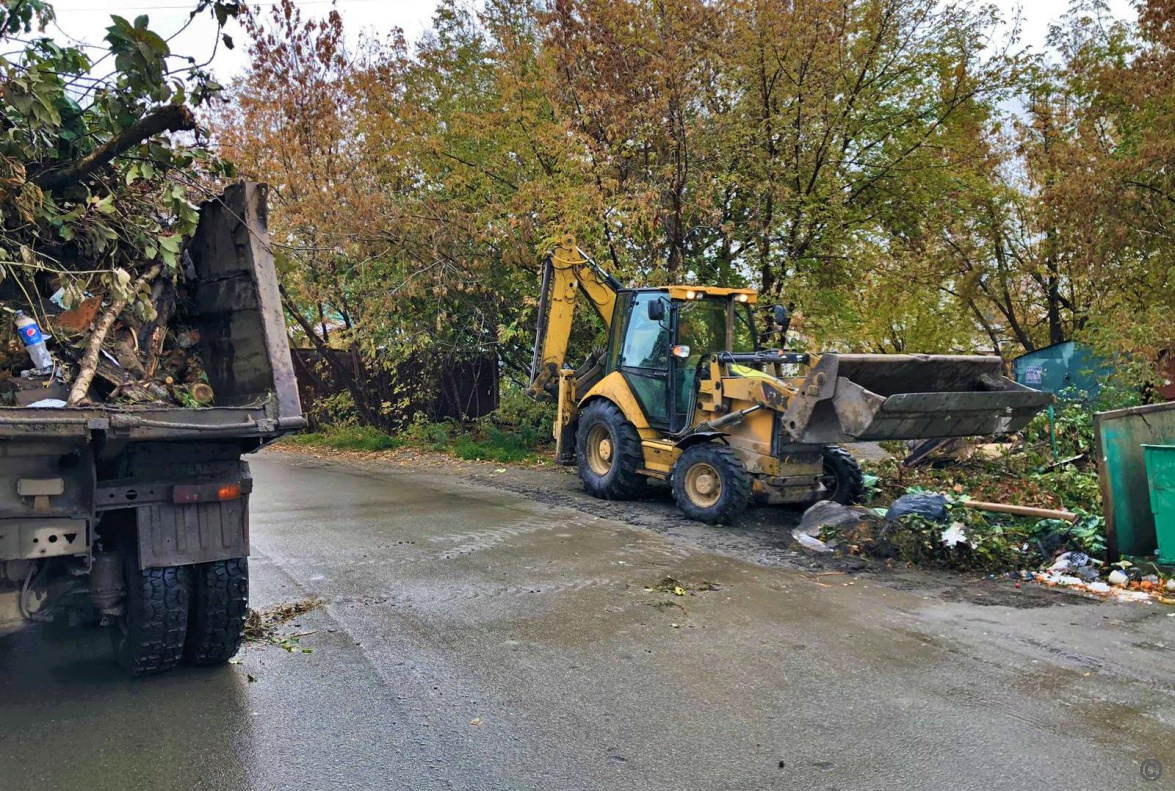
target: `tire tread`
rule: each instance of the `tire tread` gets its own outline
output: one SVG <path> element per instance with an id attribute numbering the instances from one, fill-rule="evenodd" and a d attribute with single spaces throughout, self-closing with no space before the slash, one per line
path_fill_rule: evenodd
<path id="1" fill-rule="evenodd" d="M 243 638 L 244 626 L 248 611 L 248 572 L 247 557 L 199 564 L 193 568 L 192 602 L 186 641 L 185 658 L 188 662 L 199 665 L 221 664 L 228 661 L 239 651 Z"/>

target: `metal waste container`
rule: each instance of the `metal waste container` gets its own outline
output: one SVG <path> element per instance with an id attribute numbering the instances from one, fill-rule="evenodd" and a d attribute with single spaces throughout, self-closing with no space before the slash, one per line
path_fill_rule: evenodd
<path id="1" fill-rule="evenodd" d="M 1155 445 L 1143 444 L 1151 505 L 1155 528 L 1160 563 L 1175 563 L 1175 445 Z"/>

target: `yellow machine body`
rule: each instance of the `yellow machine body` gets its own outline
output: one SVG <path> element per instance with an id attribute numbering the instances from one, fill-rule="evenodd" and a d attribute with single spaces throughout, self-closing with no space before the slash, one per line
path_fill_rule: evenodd
<path id="1" fill-rule="evenodd" d="M 570 235 L 558 239 L 545 259 L 530 391 L 534 397 L 551 396 L 558 402 L 554 434 L 558 459 L 569 464 L 577 460 L 577 424 L 592 403 L 605 402 L 619 410 L 640 447 L 639 466 L 632 472 L 646 479 L 673 480 L 683 454 L 696 445 L 715 442 L 750 478 L 750 493 L 758 500 L 776 503 L 810 502 L 824 494 L 826 447 L 857 441 L 999 434 L 1019 430 L 1050 398 L 1004 378 L 998 357 L 966 356 L 818 354 L 765 348 L 749 307 L 758 301 L 754 290 L 681 285 L 650 289 L 627 289 L 581 251 Z M 578 299 L 581 292 L 600 318 L 608 334 L 608 347 L 592 354 L 578 370 L 568 367 L 566 357 Z M 596 465 L 611 457 L 615 427 Z M 702 476 L 701 488 L 718 485 Z"/>

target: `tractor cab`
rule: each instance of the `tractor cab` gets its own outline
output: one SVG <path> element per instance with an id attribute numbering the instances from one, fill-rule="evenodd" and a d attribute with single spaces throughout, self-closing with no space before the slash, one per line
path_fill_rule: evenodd
<path id="1" fill-rule="evenodd" d="M 751 307 L 757 300 L 757 293 L 749 289 L 705 288 L 689 286 L 671 286 L 666 288 L 624 290 L 619 293 L 608 341 L 608 349 L 603 374 L 620 371 L 629 384 L 650 426 L 671 433 L 681 431 L 690 421 L 697 377 L 704 374 L 703 360 L 715 353 L 753 354 L 760 343 Z"/>

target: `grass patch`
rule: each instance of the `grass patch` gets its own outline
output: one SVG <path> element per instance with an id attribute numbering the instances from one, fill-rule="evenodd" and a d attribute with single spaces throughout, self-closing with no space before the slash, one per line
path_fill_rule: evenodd
<path id="1" fill-rule="evenodd" d="M 484 423 L 462 426 L 454 422 L 439 423 L 418 423 L 396 436 L 389 435 L 375 428 L 358 426 L 328 427 L 319 432 L 305 433 L 290 437 L 286 441 L 296 446 L 324 448 L 347 451 L 384 451 L 410 447 L 451 454 L 463 460 L 503 463 L 532 463 L 538 458 L 536 447 L 541 443 L 536 431 L 529 427 L 506 430 Z"/>
<path id="2" fill-rule="evenodd" d="M 405 444 L 403 439 L 391 436 L 373 427 L 359 426 L 345 426 L 343 427 L 329 427 L 322 432 L 305 433 L 290 437 L 287 441 L 295 445 L 310 447 L 324 447 L 338 450 L 361 451 L 378 451 L 391 450 L 401 447 Z"/>
<path id="3" fill-rule="evenodd" d="M 492 461 L 504 463 L 517 463 L 533 461 L 536 457 L 535 450 L 536 440 L 532 431 L 518 430 L 508 432 L 491 426 L 479 431 L 458 437 L 453 443 L 451 450 L 453 454 L 465 460 Z"/>

